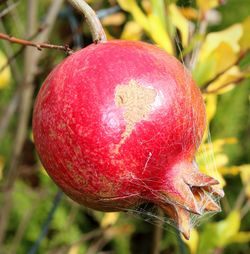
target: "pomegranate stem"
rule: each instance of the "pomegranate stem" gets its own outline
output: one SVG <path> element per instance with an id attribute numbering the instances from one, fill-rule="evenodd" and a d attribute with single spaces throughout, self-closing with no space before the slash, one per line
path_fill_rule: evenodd
<path id="1" fill-rule="evenodd" d="M 107 41 L 106 35 L 103 28 L 101 23 L 99 19 L 93 9 L 83 0 L 69 0 L 70 3 L 79 11 L 84 15 L 88 24 L 90 28 L 90 31 L 92 35 L 93 41 L 96 43 L 103 42 Z"/>

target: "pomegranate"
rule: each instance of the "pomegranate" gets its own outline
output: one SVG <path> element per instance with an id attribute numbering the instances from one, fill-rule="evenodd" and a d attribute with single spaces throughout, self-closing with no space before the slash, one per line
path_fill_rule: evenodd
<path id="1" fill-rule="evenodd" d="M 202 214 L 206 211 L 217 211 L 221 208 L 214 200 L 212 194 L 223 195 L 213 187 L 218 184 L 217 180 L 200 172 L 195 163 L 195 153 L 201 141 L 206 123 L 205 109 L 203 99 L 200 92 L 185 67 L 176 59 L 157 47 L 143 42 L 115 41 L 93 44 L 68 57 L 52 71 L 44 83 L 39 93 L 35 104 L 33 116 L 33 129 L 35 145 L 41 161 L 48 173 L 58 186 L 70 197 L 77 202 L 93 209 L 104 211 L 120 211 L 132 208 L 146 202 L 154 203 L 163 209 L 175 222 L 180 231 L 188 238 L 191 225 L 189 217 L 193 214 Z"/>

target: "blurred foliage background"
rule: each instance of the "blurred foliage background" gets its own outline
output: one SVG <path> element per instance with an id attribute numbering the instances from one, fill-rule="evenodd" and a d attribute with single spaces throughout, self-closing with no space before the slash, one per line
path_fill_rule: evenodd
<path id="1" fill-rule="evenodd" d="M 193 230 L 189 241 L 184 241 L 171 226 L 159 227 L 123 213 L 101 213 L 79 206 L 61 193 L 47 175 L 39 162 L 33 145 L 31 127 L 31 113 L 35 97 L 43 81 L 54 66 L 66 57 L 66 52 L 54 50 L 40 50 L 0 40 L 0 202 L 0 254 L 29 253 L 43 253 L 94 254 L 98 253 L 139 254 L 155 253 L 206 254 L 250 254 L 250 76 L 250 0 L 149 0 L 93 0 L 88 2 L 97 13 L 102 22 L 109 39 L 141 40 L 156 44 L 177 57 L 190 69 L 206 100 L 209 127 L 204 138 L 204 143 L 197 155 L 197 160 L 202 171 L 219 179 L 226 195 L 222 200 L 222 212 L 206 220 Z M 91 43 L 91 36 L 82 16 L 64 0 L 0 0 L 0 32 L 6 34 L 33 41 L 67 45 L 76 50 Z M 215 159 L 218 171 L 211 170 Z M 210 159 L 204 160 L 204 147 Z"/>

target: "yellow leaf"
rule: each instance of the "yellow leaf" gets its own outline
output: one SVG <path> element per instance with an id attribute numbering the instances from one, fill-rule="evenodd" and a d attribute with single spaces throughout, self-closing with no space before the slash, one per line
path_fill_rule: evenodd
<path id="1" fill-rule="evenodd" d="M 4 69 L 4 70 L 0 72 L 0 89 L 7 87 L 10 83 L 11 78 L 11 74 L 10 67 L 9 66 Z M 1 69 L 7 62 L 7 58 L 0 50 L 0 71 Z"/>
<path id="2" fill-rule="evenodd" d="M 211 156 L 211 155 L 223 152 L 223 146 L 225 145 L 229 145 L 236 144 L 238 142 L 236 138 L 232 137 L 229 138 L 219 139 L 218 139 L 212 142 L 209 141 L 208 143 L 202 145 L 199 150 L 198 152 L 201 153 L 205 152 L 207 155 Z"/>
<path id="3" fill-rule="evenodd" d="M 210 9 L 217 7 L 219 4 L 219 0 L 196 0 L 196 2 L 198 6 L 201 10 L 205 12 Z"/>
<path id="4" fill-rule="evenodd" d="M 236 53 L 234 52 L 232 46 L 224 42 L 221 42 L 217 48 L 213 51 L 211 55 L 215 60 L 216 64 L 215 66 L 216 70 L 214 70 L 214 73 L 219 73 L 223 71 L 232 65 L 237 59 L 238 58 Z"/>
<path id="5" fill-rule="evenodd" d="M 189 248 L 191 254 L 196 254 L 197 252 L 199 241 L 199 235 L 197 230 L 196 229 L 192 229 L 190 233 L 190 238 L 191 239 L 187 240 L 183 237 L 182 236 L 182 240 L 186 243 Z"/>
<path id="6" fill-rule="evenodd" d="M 240 174 L 242 181 L 243 182 L 245 186 L 245 190 L 248 197 L 250 197 L 250 164 L 245 164 L 247 165 L 241 165 L 240 168 Z"/>
<path id="7" fill-rule="evenodd" d="M 126 40 L 140 40 L 142 35 L 142 28 L 139 24 L 134 21 L 128 21 L 125 26 L 121 35 L 121 39 Z"/>
<path id="8" fill-rule="evenodd" d="M 124 13 L 120 12 L 113 14 L 105 17 L 105 18 L 102 19 L 102 24 L 105 26 L 118 26 L 122 25 L 125 21 L 126 17 Z"/>
<path id="9" fill-rule="evenodd" d="M 117 212 L 111 212 L 109 213 L 105 213 L 102 219 L 100 225 L 101 223 L 101 227 L 105 228 L 111 225 L 114 225 L 117 221 L 119 217 L 119 213 Z"/>
<path id="10" fill-rule="evenodd" d="M 195 9 L 190 7 L 186 7 L 184 8 L 180 8 L 180 10 L 182 14 L 186 19 L 191 20 L 197 20 L 199 16 L 198 11 Z"/>
<path id="11" fill-rule="evenodd" d="M 242 36 L 243 32 L 243 28 L 241 24 L 236 24 L 224 30 L 217 32 L 213 32 L 208 34 L 202 46 L 200 53 L 200 60 L 204 60 L 215 50 L 223 43 L 229 45 L 233 52 L 237 53 L 241 50 L 240 49 L 239 41 Z"/>
<path id="12" fill-rule="evenodd" d="M 231 138 L 218 139 L 213 142 L 214 150 L 216 152 L 222 151 L 223 146 L 226 145 L 235 144 L 239 141 L 235 138 L 233 137 L 229 137 Z"/>
<path id="13" fill-rule="evenodd" d="M 228 165 L 229 160 L 228 156 L 226 154 L 220 153 L 222 154 L 217 154 L 215 157 L 216 164 L 217 168 L 224 167 L 227 163 Z"/>
<path id="14" fill-rule="evenodd" d="M 137 4 L 135 0 L 117 0 L 122 9 L 128 12 L 130 12 L 136 22 L 142 26 L 146 31 L 149 31 L 148 25 L 148 21 L 146 15 L 145 15 Z"/>
<path id="15" fill-rule="evenodd" d="M 219 168 L 219 172 L 223 175 L 236 175 L 240 173 L 240 167 L 236 166 L 232 166 L 230 167 L 221 167 Z"/>
<path id="16" fill-rule="evenodd" d="M 129 12 L 130 12 L 134 19 L 147 33 L 154 41 L 157 44 L 162 48 L 166 50 L 168 53 L 173 54 L 173 48 L 171 40 L 162 23 L 159 17 L 154 15 L 155 14 L 149 14 L 147 17 L 140 8 L 135 0 L 117 0 L 120 6 L 125 10 Z"/>
<path id="17" fill-rule="evenodd" d="M 2 179 L 3 175 L 4 161 L 3 157 L 0 156 L 0 181 Z"/>
<path id="18" fill-rule="evenodd" d="M 242 50 L 244 51 L 250 48 L 250 16 L 248 16 L 242 23 L 243 31 L 243 35 L 240 40 L 240 45 Z"/>
<path id="19" fill-rule="evenodd" d="M 152 13 L 152 5 L 150 1 L 151 0 L 142 0 L 141 3 L 141 5 L 143 9 L 147 14 Z"/>
<path id="20" fill-rule="evenodd" d="M 232 243 L 243 243 L 250 242 L 250 232 L 245 232 L 241 231 L 243 232 L 239 232 L 230 239 Z"/>
<path id="21" fill-rule="evenodd" d="M 157 44 L 162 48 L 166 50 L 168 53 L 173 54 L 173 48 L 171 40 L 161 21 L 159 17 L 154 15 L 155 14 L 149 14 L 148 16 L 148 20 L 149 24 L 150 32 L 149 32 L 152 38 L 155 42 Z"/>
<path id="22" fill-rule="evenodd" d="M 188 44 L 189 34 L 189 27 L 188 20 L 184 17 L 179 9 L 175 4 L 168 5 L 169 13 L 171 21 L 175 27 L 179 30 L 181 35 L 182 44 L 185 48 Z"/>
<path id="23" fill-rule="evenodd" d="M 117 0 L 118 3 L 123 10 L 128 11 L 129 10 L 129 6 L 128 2 L 130 1 L 124 0 Z"/>
<path id="24" fill-rule="evenodd" d="M 220 73 L 228 68 L 235 63 L 238 57 L 236 52 L 234 50 L 231 45 L 226 43 L 227 42 L 222 42 L 217 45 L 216 43 L 217 48 L 212 47 L 213 51 L 210 51 L 209 47 L 206 47 L 207 43 L 203 45 L 205 45 L 198 61 L 198 63 L 193 71 L 194 77 L 198 84 L 201 85 L 205 83 L 213 78 L 219 73 Z M 205 51 L 208 50 L 207 52 Z"/>
<path id="25" fill-rule="evenodd" d="M 206 99 L 206 108 L 207 122 L 210 123 L 210 122 L 213 118 L 216 112 L 217 108 L 217 96 L 215 95 L 207 95 L 205 99 Z"/>
<path id="26" fill-rule="evenodd" d="M 222 75 L 215 81 L 208 86 L 207 91 L 208 92 L 216 92 L 217 94 L 221 94 L 229 91 L 234 88 L 234 81 L 235 83 L 238 79 L 243 77 L 244 75 L 240 70 L 238 66 L 234 66 L 231 68 Z"/>
<path id="27" fill-rule="evenodd" d="M 203 136 L 203 142 L 208 138 L 209 132 L 209 125 L 215 114 L 217 109 L 217 96 L 215 95 L 207 95 L 205 96 L 206 108 L 206 112 L 207 124 L 204 135 Z"/>

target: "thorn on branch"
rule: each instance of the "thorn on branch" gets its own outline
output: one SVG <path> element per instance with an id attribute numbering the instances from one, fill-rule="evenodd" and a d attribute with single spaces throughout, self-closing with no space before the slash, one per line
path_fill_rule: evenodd
<path id="1" fill-rule="evenodd" d="M 41 46 L 37 44 L 37 48 L 40 52 L 42 50 Z"/>

